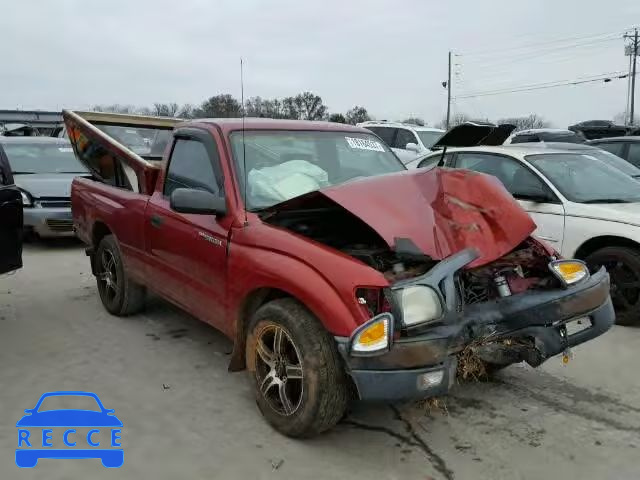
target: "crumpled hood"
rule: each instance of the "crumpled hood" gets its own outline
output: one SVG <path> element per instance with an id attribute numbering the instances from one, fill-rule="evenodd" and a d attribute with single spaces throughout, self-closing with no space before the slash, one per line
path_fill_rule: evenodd
<path id="1" fill-rule="evenodd" d="M 80 174 L 60 174 L 52 173 L 50 174 L 15 174 L 14 179 L 15 183 L 18 187 L 32 195 L 34 198 L 49 197 L 59 197 L 70 198 L 70 193 L 72 180 Z"/>
<path id="2" fill-rule="evenodd" d="M 270 211 L 283 211 L 303 208 L 313 205 L 314 199 L 321 195 L 327 197 L 362 220 L 377 232 L 391 248 L 395 250 L 398 239 L 405 248 L 407 238 L 423 253 L 437 260 L 443 259 L 466 248 L 475 248 L 480 255 L 469 267 L 473 267 L 492 262 L 509 252 L 531 235 L 537 226 L 495 177 L 460 169 L 435 168 L 427 171 L 420 169 L 358 180 L 312 192 L 272 207 Z"/>

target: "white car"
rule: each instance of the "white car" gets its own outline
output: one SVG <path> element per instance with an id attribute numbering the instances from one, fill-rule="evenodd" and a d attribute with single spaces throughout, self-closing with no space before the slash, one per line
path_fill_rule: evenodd
<path id="1" fill-rule="evenodd" d="M 368 129 L 380 137 L 396 154 L 401 161 L 405 164 L 419 156 L 429 152 L 432 145 L 436 143 L 445 132 L 444 130 L 401 123 L 395 123 L 383 121 L 367 121 L 356 125 Z"/>
<path id="2" fill-rule="evenodd" d="M 553 142 L 576 143 L 584 143 L 586 139 L 584 136 L 572 131 L 561 129 L 541 128 L 539 129 L 533 129 L 521 130 L 511 135 L 505 142 L 505 144 L 527 143 L 538 142 Z"/>
<path id="3" fill-rule="evenodd" d="M 618 323 L 623 325 L 638 324 L 640 319 L 640 182 L 636 179 L 593 155 L 588 149 L 568 149 L 545 144 L 526 144 L 449 148 L 444 155 L 444 166 L 472 170 L 496 176 L 532 217 L 538 227 L 534 235 L 553 246 L 563 257 L 583 259 L 591 267 L 604 265 L 610 273 L 612 285 L 611 292 Z M 442 156 L 441 152 L 431 154 L 416 160 L 410 167 L 435 167 Z"/>

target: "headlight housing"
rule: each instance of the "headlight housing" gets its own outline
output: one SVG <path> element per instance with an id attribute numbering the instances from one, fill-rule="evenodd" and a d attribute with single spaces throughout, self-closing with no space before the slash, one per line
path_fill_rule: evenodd
<path id="1" fill-rule="evenodd" d="M 20 190 L 20 191 L 22 198 L 23 207 L 31 207 L 33 206 L 33 202 L 32 198 L 29 193 L 26 192 L 22 190 Z"/>
<path id="2" fill-rule="evenodd" d="M 437 320 L 442 316 L 443 312 L 442 304 L 438 293 L 433 289 L 427 286 L 421 285 L 413 285 L 395 290 L 395 297 L 402 311 L 402 316 L 403 324 L 407 327 L 412 327 L 421 324 Z"/>
<path id="3" fill-rule="evenodd" d="M 562 282 L 564 286 L 569 286 L 589 277 L 589 272 L 585 263 L 578 260 L 557 260 L 549 263 L 549 267 L 556 277 Z"/>
<path id="4" fill-rule="evenodd" d="M 350 354 L 357 356 L 366 356 L 379 354 L 389 350 L 392 341 L 393 331 L 393 316 L 389 313 L 383 313 L 374 317 L 356 329 L 351 336 L 350 345 Z"/>

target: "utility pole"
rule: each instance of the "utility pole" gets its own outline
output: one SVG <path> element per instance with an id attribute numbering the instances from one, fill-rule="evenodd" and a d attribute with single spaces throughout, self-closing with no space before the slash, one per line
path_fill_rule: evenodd
<path id="1" fill-rule="evenodd" d="M 447 131 L 450 125 L 450 119 L 451 97 L 451 82 L 452 60 L 452 53 L 453 52 L 449 51 L 448 56 L 448 69 L 447 92 L 447 105 L 446 126 Z M 637 30 L 636 33 L 637 36 Z"/>
<path id="2" fill-rule="evenodd" d="M 635 91 L 636 69 L 638 52 L 639 44 L 638 29 L 635 27 L 633 36 L 629 35 L 625 35 L 624 38 L 629 38 L 633 40 L 631 47 L 632 70 L 631 75 L 631 85 L 630 104 L 629 125 L 633 125 L 635 118 Z"/>

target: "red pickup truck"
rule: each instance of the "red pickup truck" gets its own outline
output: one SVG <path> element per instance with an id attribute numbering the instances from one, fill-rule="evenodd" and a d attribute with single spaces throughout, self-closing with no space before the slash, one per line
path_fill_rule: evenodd
<path id="1" fill-rule="evenodd" d="M 86 243 L 101 300 L 108 311 L 116 315 L 131 315 L 143 307 L 146 290 L 156 293 L 223 332 L 234 342 L 230 371 L 248 369 L 254 382 L 258 407 L 278 431 L 293 437 L 312 436 L 337 424 L 351 399 L 392 401 L 445 394 L 454 382 L 459 353 L 469 349 L 491 369 L 526 360 L 532 366 L 609 330 L 614 320 L 606 270 L 590 272 L 581 261 L 559 259 L 555 251 L 531 237 L 536 225 L 495 178 L 462 170 L 408 171 L 377 136 L 361 128 L 333 123 L 258 119 L 195 120 L 182 123 L 172 119 L 64 111 L 65 124 L 77 158 L 89 168 L 92 178 L 76 178 L 72 188 L 72 211 L 77 234 Z"/>

